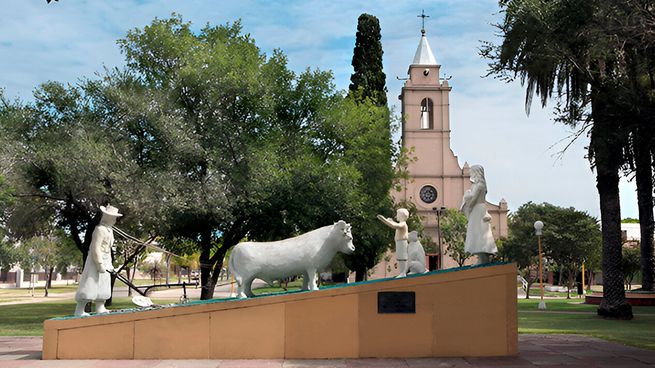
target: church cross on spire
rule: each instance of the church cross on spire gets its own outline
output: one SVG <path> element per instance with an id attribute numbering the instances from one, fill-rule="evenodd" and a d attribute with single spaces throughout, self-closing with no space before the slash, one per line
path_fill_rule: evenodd
<path id="1" fill-rule="evenodd" d="M 424 10 L 423 8 L 422 10 L 422 14 L 417 16 L 418 17 L 422 18 L 422 24 L 421 33 L 424 35 L 426 33 L 425 28 L 425 18 L 429 18 L 431 16 L 425 15 Z"/>

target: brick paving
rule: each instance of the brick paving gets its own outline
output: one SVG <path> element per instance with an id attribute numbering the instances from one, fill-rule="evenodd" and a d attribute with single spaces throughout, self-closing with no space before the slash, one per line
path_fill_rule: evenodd
<path id="1" fill-rule="evenodd" d="M 417 368 L 438 367 L 442 368 L 457 367 L 539 367 L 543 368 L 563 366 L 570 367 L 607 368 L 655 367 L 655 351 L 633 348 L 590 337 L 578 335 L 519 335 L 520 355 L 515 357 L 466 358 L 373 359 L 296 360 L 130 360 L 126 361 L 108 360 L 40 361 L 42 341 L 41 337 L 0 337 L 0 368 L 34 368 L 38 367 L 93 368 L 115 367 L 128 368 L 134 367 L 155 368 L 222 368 L 235 367 L 246 368 L 250 367 L 291 368 L 333 368 L 378 367 L 383 368 L 400 367 Z"/>

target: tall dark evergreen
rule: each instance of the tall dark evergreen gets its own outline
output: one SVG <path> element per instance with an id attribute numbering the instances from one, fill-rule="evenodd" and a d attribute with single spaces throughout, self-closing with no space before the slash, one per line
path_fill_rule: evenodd
<path id="1" fill-rule="evenodd" d="M 352 64 L 354 71 L 351 77 L 351 83 L 349 87 L 349 95 L 353 96 L 358 100 L 366 98 L 372 98 L 378 106 L 387 106 L 387 101 L 386 94 L 387 90 L 385 83 L 386 77 L 383 71 L 382 59 L 383 53 L 381 42 L 381 31 L 378 18 L 369 14 L 361 14 L 358 19 L 358 24 L 356 36 L 356 42 L 353 55 Z"/>

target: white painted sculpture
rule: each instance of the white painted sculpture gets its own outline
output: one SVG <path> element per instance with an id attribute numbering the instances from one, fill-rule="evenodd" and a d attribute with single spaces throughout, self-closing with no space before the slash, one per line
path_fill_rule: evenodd
<path id="1" fill-rule="evenodd" d="M 407 261 L 408 259 L 408 228 L 406 221 L 409 217 L 409 211 L 404 208 L 397 209 L 396 217 L 397 223 L 390 218 L 386 218 L 381 215 L 377 215 L 378 219 L 388 226 L 396 230 L 394 239 L 395 239 L 396 250 L 395 254 L 400 270 L 398 277 L 403 277 L 407 275 L 408 267 Z"/>
<path id="2" fill-rule="evenodd" d="M 314 230 L 293 238 L 272 242 L 244 242 L 239 244 L 232 250 L 229 261 L 229 271 L 234 276 L 237 283 L 237 296 L 241 298 L 252 297 L 251 284 L 256 277 L 269 283 L 273 281 L 302 274 L 304 279 L 302 290 L 318 290 L 317 283 L 317 273 L 328 266 L 338 251 L 347 254 L 354 252 L 355 248 L 352 242 L 351 226 L 342 220 L 337 223 Z"/>
<path id="3" fill-rule="evenodd" d="M 75 297 L 77 304 L 75 312 L 75 316 L 84 316 L 89 315 L 84 310 L 86 304 L 91 301 L 95 301 L 96 307 L 95 312 L 100 314 L 109 312 L 105 307 L 105 302 L 111 295 L 110 272 L 114 270 L 111 260 L 111 249 L 114 243 L 114 239 L 112 227 L 115 223 L 118 217 L 122 216 L 115 207 L 108 205 L 107 207 L 101 206 L 102 218 L 99 225 L 94 229 L 88 255 L 83 270 Z"/>
<path id="4" fill-rule="evenodd" d="M 408 236 L 408 274 L 414 274 L 423 273 L 427 272 L 425 251 L 418 238 L 418 231 L 411 231 Z"/>
<path id="5" fill-rule="evenodd" d="M 478 264 L 489 263 L 489 256 L 497 254 L 497 248 L 493 237 L 491 225 L 491 217 L 487 210 L 486 201 L 487 187 L 483 167 L 479 165 L 473 165 L 470 169 L 471 179 L 472 184 L 471 189 L 466 191 L 464 195 L 461 210 L 468 218 L 467 232 L 465 243 L 465 251 L 478 256 Z"/>

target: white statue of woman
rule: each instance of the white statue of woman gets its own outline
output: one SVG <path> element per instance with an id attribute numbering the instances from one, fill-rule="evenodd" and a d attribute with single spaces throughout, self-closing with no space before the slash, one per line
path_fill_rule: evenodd
<path id="1" fill-rule="evenodd" d="M 384 217 L 381 214 L 376 217 L 386 225 L 396 230 L 395 232 L 396 256 L 399 265 L 400 271 L 399 275 L 396 277 L 404 277 L 407 275 L 408 267 L 408 228 L 406 221 L 409 217 L 409 211 L 403 207 L 397 210 L 396 218 L 398 222 L 393 221 L 393 219 Z"/>
<path id="2" fill-rule="evenodd" d="M 465 251 L 478 256 L 478 264 L 489 263 L 489 255 L 497 253 L 497 248 L 493 237 L 491 225 L 491 215 L 487 212 L 486 201 L 487 187 L 483 167 L 479 165 L 474 165 L 470 167 L 471 179 L 472 184 L 471 189 L 466 191 L 464 195 L 461 210 L 468 218 L 468 223 L 465 244 Z"/>
<path id="3" fill-rule="evenodd" d="M 107 207 L 101 206 L 102 218 L 99 225 L 94 229 L 88 255 L 83 270 L 75 297 L 77 304 L 75 312 L 75 316 L 84 316 L 89 315 L 84 310 L 86 304 L 91 301 L 95 301 L 96 305 L 96 313 L 100 314 L 109 312 L 105 307 L 105 301 L 111 297 L 111 291 L 110 272 L 114 270 L 111 260 L 111 249 L 114 243 L 114 239 L 112 227 L 115 223 L 118 217 L 122 216 L 115 207 L 107 204 Z"/>

